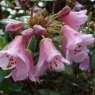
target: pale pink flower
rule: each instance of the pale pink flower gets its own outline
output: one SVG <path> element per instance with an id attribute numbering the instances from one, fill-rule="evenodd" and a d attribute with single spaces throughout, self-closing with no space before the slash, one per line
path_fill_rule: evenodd
<path id="1" fill-rule="evenodd" d="M 17 22 L 12 22 L 7 24 L 5 28 L 8 32 L 20 32 L 20 31 L 23 27 L 23 23 L 19 21 L 15 21 Z"/>
<path id="2" fill-rule="evenodd" d="M 33 33 L 33 29 L 31 28 L 29 28 L 21 32 L 21 35 L 26 39 L 30 39 Z"/>
<path id="3" fill-rule="evenodd" d="M 64 37 L 64 40 L 62 42 L 62 48 L 66 54 L 66 58 L 72 62 L 73 61 L 77 62 L 81 62 L 86 58 L 87 58 L 89 50 L 88 50 L 87 46 L 92 44 L 94 41 L 93 35 L 91 34 L 84 34 L 77 32 L 73 29 L 70 27 L 66 25 L 64 26 L 63 26 L 61 30 Z"/>
<path id="4" fill-rule="evenodd" d="M 0 66 L 3 70 L 14 69 L 9 76 L 12 76 L 14 80 L 14 81 L 21 80 L 25 79 L 28 75 L 29 67 L 29 61 L 26 55 L 25 47 L 24 42 L 24 40 L 22 36 L 17 36 L 11 43 L 2 50 L 0 52 Z"/>
<path id="5" fill-rule="evenodd" d="M 33 29 L 34 34 L 40 36 L 46 34 L 46 29 L 40 25 L 35 25 L 34 24 Z"/>
<path id="6" fill-rule="evenodd" d="M 48 68 L 53 71 L 59 72 L 63 70 L 64 70 L 64 63 L 70 64 L 70 62 L 63 57 L 60 53 L 55 47 L 52 42 L 51 39 L 47 38 L 46 38 L 42 39 L 42 41 L 40 43 L 40 53 L 38 62 L 36 66 L 36 71 L 35 76 L 37 77 L 44 74 L 47 69 Z"/>
<path id="7" fill-rule="evenodd" d="M 28 50 L 25 51 L 28 61 L 29 61 L 29 69 L 27 73 L 25 73 L 27 68 L 26 67 L 23 62 L 22 64 L 22 61 L 18 60 L 19 62 L 18 63 L 20 64 L 17 64 L 15 69 L 7 76 L 5 78 L 11 77 L 12 75 L 13 80 L 16 81 L 26 79 L 29 77 L 29 78 L 31 81 L 35 81 L 36 83 L 37 80 L 34 75 L 35 73 L 35 67 L 33 61 L 32 52 Z M 19 71 L 21 70 L 21 73 L 20 77 L 17 77 L 17 73 L 20 73 Z M 28 63 L 27 62 L 27 64 L 28 64 Z M 22 72 L 23 72 L 23 73 L 22 74 Z M 23 78 L 23 76 L 24 76 L 24 77 Z"/>
<path id="8" fill-rule="evenodd" d="M 67 15 L 62 15 L 62 14 L 65 14 L 66 13 L 65 11 L 62 11 L 62 13 L 60 15 L 61 16 L 61 19 L 65 24 L 68 25 L 74 29 L 78 31 L 81 25 L 83 25 L 87 21 L 87 16 L 86 13 L 87 13 L 87 10 L 82 10 L 78 12 L 70 11 Z M 67 7 L 65 8 L 65 10 L 69 10 L 69 8 Z M 64 10 L 63 8 L 62 10 Z M 62 15 L 62 16 L 61 15 Z"/>

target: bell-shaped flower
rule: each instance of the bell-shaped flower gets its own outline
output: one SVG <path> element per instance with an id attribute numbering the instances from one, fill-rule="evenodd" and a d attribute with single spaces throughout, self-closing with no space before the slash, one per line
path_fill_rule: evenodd
<path id="1" fill-rule="evenodd" d="M 31 28 L 29 28 L 21 32 L 21 35 L 26 39 L 30 39 L 33 33 L 33 29 Z"/>
<path id="2" fill-rule="evenodd" d="M 22 80 L 26 78 L 28 74 L 29 68 L 29 61 L 26 54 L 24 42 L 24 38 L 21 36 L 17 36 L 11 43 L 2 50 L 0 52 L 0 66 L 3 70 L 14 69 L 9 76 L 12 75 L 12 76 L 15 81 L 20 80 Z"/>
<path id="3" fill-rule="evenodd" d="M 66 53 L 66 57 L 69 61 L 73 62 L 72 61 L 78 62 L 82 62 L 88 55 L 89 50 L 88 50 L 87 46 L 92 44 L 94 41 L 93 35 L 91 34 L 83 34 L 79 32 L 77 32 L 73 29 L 70 27 L 66 25 L 64 26 L 63 26 L 61 30 L 64 37 L 63 41 L 62 42 L 62 48 L 65 53 Z"/>
<path id="4" fill-rule="evenodd" d="M 36 70 L 35 77 L 39 77 L 39 76 L 44 74 L 47 68 L 48 68 L 53 71 L 59 72 L 63 70 L 64 70 L 64 64 L 63 63 L 71 64 L 70 63 L 70 62 L 63 57 L 60 53 L 55 47 L 52 42 L 51 39 L 47 38 L 45 38 L 41 40 L 40 45 L 40 53 L 37 65 L 36 66 Z"/>
<path id="5" fill-rule="evenodd" d="M 35 25 L 34 24 L 33 29 L 34 34 L 40 36 L 46 34 L 46 29 L 40 25 Z"/>
<path id="6" fill-rule="evenodd" d="M 87 21 L 87 16 L 86 13 L 87 13 L 87 10 L 82 10 L 78 12 L 75 12 L 75 11 L 71 11 L 69 13 L 67 13 L 67 15 L 65 14 L 66 12 L 65 10 L 67 10 L 68 12 L 69 8 L 68 7 L 65 7 L 65 10 L 64 9 L 62 9 L 63 10 L 62 13 L 60 15 L 61 16 L 60 18 L 61 18 L 61 19 L 66 25 L 68 25 L 74 29 L 78 31 L 81 25 L 83 25 Z M 65 14 L 65 15 L 62 15 L 62 14 Z M 62 16 L 61 15 L 62 15 Z"/>
<path id="7" fill-rule="evenodd" d="M 20 31 L 23 27 L 23 23 L 19 21 L 15 21 L 17 22 L 12 22 L 7 24 L 5 28 L 8 32 L 20 32 Z"/>

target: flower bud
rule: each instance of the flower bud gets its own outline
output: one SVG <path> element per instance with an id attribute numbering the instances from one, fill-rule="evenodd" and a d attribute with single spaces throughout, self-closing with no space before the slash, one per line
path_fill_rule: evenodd
<path id="1" fill-rule="evenodd" d="M 26 39 L 30 39 L 33 33 L 33 29 L 31 28 L 29 28 L 27 29 L 23 31 L 22 31 L 21 35 Z"/>
<path id="2" fill-rule="evenodd" d="M 7 31 L 12 32 L 19 32 L 23 27 L 23 23 L 19 21 L 15 21 L 17 22 L 12 22 L 7 24 L 5 28 Z"/>
<path id="3" fill-rule="evenodd" d="M 32 8 L 32 12 L 35 13 L 41 10 L 41 8 L 37 6 L 35 6 Z"/>
<path id="4" fill-rule="evenodd" d="M 46 33 L 46 29 L 44 28 L 40 25 L 34 25 L 33 28 L 34 34 L 40 36 L 45 34 Z"/>
<path id="5" fill-rule="evenodd" d="M 65 7 L 59 12 L 61 17 L 65 16 L 70 13 L 71 9 L 67 6 Z"/>

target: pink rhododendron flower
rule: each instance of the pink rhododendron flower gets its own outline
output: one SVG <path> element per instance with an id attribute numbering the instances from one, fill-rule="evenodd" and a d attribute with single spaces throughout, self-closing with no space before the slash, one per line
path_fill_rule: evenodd
<path id="1" fill-rule="evenodd" d="M 7 24 L 5 28 L 7 31 L 12 32 L 19 32 L 23 27 L 23 23 L 19 21 L 15 21 L 17 22 L 12 22 Z"/>
<path id="2" fill-rule="evenodd" d="M 63 34 L 64 38 L 64 41 L 62 41 L 62 48 L 65 52 L 66 54 L 66 58 L 72 62 L 73 61 L 77 62 L 81 62 L 86 58 L 87 58 L 89 50 L 88 50 L 87 46 L 93 43 L 94 42 L 94 38 L 93 38 L 92 34 L 84 34 L 77 32 L 73 29 L 70 27 L 66 25 L 64 26 L 63 26 L 61 30 Z"/>
<path id="3" fill-rule="evenodd" d="M 33 29 L 34 34 L 40 36 L 45 34 L 46 33 L 46 29 L 41 26 L 42 25 L 35 25 L 34 24 Z"/>
<path id="4" fill-rule="evenodd" d="M 38 62 L 36 66 L 36 71 L 35 76 L 37 77 L 41 75 L 43 75 L 47 68 L 51 69 L 49 70 L 55 70 L 53 71 L 59 72 L 63 70 L 64 70 L 64 64 L 63 63 L 71 64 L 70 63 L 68 60 L 64 59 L 64 58 L 60 53 L 55 47 L 52 42 L 51 39 L 47 38 L 45 38 L 41 40 L 43 41 L 40 42 L 40 54 Z"/>
<path id="5" fill-rule="evenodd" d="M 25 73 L 26 70 L 26 66 L 24 65 L 24 63 L 22 63 L 22 61 L 18 60 L 19 61 L 18 63 L 20 63 L 20 64 L 17 64 L 16 68 L 7 76 L 5 78 L 8 78 L 8 77 L 12 76 L 13 80 L 17 81 L 17 80 L 22 80 L 25 79 L 29 77 L 30 80 L 32 80 L 32 81 L 37 81 L 36 78 L 34 77 L 34 73 L 35 73 L 35 67 L 34 68 L 33 57 L 32 57 L 32 54 L 31 51 L 28 50 L 25 51 L 26 52 L 26 55 L 29 62 L 29 71 L 27 73 Z M 22 74 L 20 75 L 20 77 L 17 77 L 17 73 L 20 73 L 20 72 L 18 72 L 18 69 L 20 71 L 20 69 Z M 23 78 L 23 76 L 26 76 Z M 22 71 L 24 72 L 22 73 Z M 27 64 L 28 64 L 28 63 Z M 20 78 L 21 77 L 21 78 Z"/>
<path id="6" fill-rule="evenodd" d="M 0 52 L 0 66 L 3 70 L 14 69 L 9 76 L 11 75 L 13 77 L 14 81 L 21 80 L 25 79 L 28 75 L 29 67 L 29 61 L 26 55 L 25 47 L 24 42 L 24 40 L 22 36 L 17 36 L 11 43 L 2 50 Z"/>
<path id="7" fill-rule="evenodd" d="M 87 21 L 87 15 L 86 14 L 87 13 L 87 10 L 82 10 L 78 12 L 70 11 L 69 14 L 66 15 L 62 15 L 63 14 L 67 13 L 64 11 L 64 9 L 62 9 L 63 10 L 62 13 L 60 15 L 61 16 L 61 20 L 66 24 L 68 25 L 74 29 L 76 30 L 79 30 L 80 26 L 81 25 L 84 24 Z M 69 8 L 67 7 L 65 8 L 65 10 L 68 10 L 69 11 Z M 62 15 L 62 16 L 61 16 Z"/>
<path id="8" fill-rule="evenodd" d="M 22 31 L 21 35 L 26 39 L 30 39 L 33 33 L 33 29 L 31 28 L 29 28 L 27 29 L 23 31 Z"/>

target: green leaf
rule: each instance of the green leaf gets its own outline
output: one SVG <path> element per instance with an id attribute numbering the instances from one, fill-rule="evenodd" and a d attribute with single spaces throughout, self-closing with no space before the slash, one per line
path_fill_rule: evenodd
<path id="1" fill-rule="evenodd" d="M 5 25 L 12 22 L 16 22 L 18 20 L 10 19 L 2 19 L 1 21 L 0 19 L 0 24 L 3 25 Z"/>
<path id="2" fill-rule="evenodd" d="M 48 92 L 46 90 L 42 89 L 41 89 L 37 91 L 41 94 L 39 95 L 48 95 Z"/>
<path id="3" fill-rule="evenodd" d="M 6 45 L 8 41 L 7 40 L 7 36 L 5 34 L 4 36 L 0 36 L 0 49 L 1 49 Z"/>
<path id="4" fill-rule="evenodd" d="M 89 23 L 92 19 L 92 12 L 89 12 L 88 17 L 88 21 Z"/>
<path id="5" fill-rule="evenodd" d="M 49 93 L 51 94 L 49 95 L 60 95 L 58 92 L 54 91 L 53 91 Z"/>
<path id="6" fill-rule="evenodd" d="M 95 69 L 95 50 L 92 51 L 91 62 L 91 68 L 94 69 Z"/>
<path id="7" fill-rule="evenodd" d="M 23 16 L 19 19 L 22 20 L 20 21 L 27 22 L 30 17 L 31 16 Z"/>
<path id="8" fill-rule="evenodd" d="M 65 70 L 63 72 L 64 74 L 69 75 L 73 75 L 73 69 L 72 65 L 66 65 L 65 63 Z"/>

